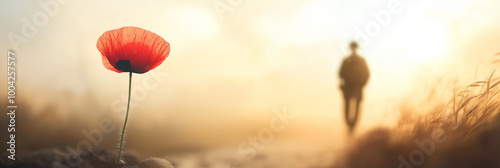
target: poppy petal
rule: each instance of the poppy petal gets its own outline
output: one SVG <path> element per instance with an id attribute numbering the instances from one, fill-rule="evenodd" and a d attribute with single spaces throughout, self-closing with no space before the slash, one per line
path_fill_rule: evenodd
<path id="1" fill-rule="evenodd" d="M 123 28 L 107 31 L 98 39 L 97 46 L 98 50 L 101 52 L 103 59 L 103 65 L 108 69 L 117 72 L 125 72 L 144 73 L 160 65 L 170 53 L 170 44 L 161 37 L 154 33 L 137 27 L 123 27 Z M 117 62 L 129 61 L 130 68 L 125 68 L 125 69 L 117 67 Z"/>
<path id="2" fill-rule="evenodd" d="M 121 72 L 123 71 L 120 71 L 114 68 L 109 62 L 107 57 L 103 55 L 102 56 L 102 61 L 105 68 L 112 71 L 120 73 Z"/>

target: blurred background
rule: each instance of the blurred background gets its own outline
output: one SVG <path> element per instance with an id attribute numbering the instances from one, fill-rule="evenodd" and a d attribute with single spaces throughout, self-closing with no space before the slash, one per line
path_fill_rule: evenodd
<path id="1" fill-rule="evenodd" d="M 396 122 L 402 108 L 417 108 L 423 111 L 436 103 L 449 101 L 455 93 L 474 81 L 487 78 L 497 65 L 495 54 L 500 52 L 500 2 L 492 0 L 422 1 L 393 0 L 367 1 L 316 0 L 290 1 L 241 0 L 237 1 L 215 0 L 204 1 L 192 0 L 180 1 L 168 0 L 120 1 L 74 0 L 70 1 L 43 0 L 39 1 L 0 1 L 1 36 L 0 47 L 6 57 L 8 50 L 15 50 L 17 57 L 17 101 L 19 106 L 16 127 L 17 147 L 18 153 L 47 148 L 77 148 L 78 143 L 89 139 L 82 131 L 99 130 L 99 123 L 109 119 L 115 128 L 111 133 L 103 133 L 102 143 L 91 145 L 93 149 L 105 149 L 115 152 L 125 112 L 128 75 L 115 73 L 104 68 L 96 44 L 98 37 L 106 31 L 127 26 L 137 26 L 154 32 L 171 43 L 171 53 L 162 65 L 147 74 L 134 75 L 132 87 L 132 99 L 125 151 L 134 151 L 144 156 L 166 156 L 181 166 L 191 164 L 211 164 L 212 160 L 240 160 L 248 155 L 237 148 L 267 128 L 279 110 L 301 115 L 291 118 L 284 131 L 273 132 L 272 141 L 264 144 L 265 149 L 255 148 L 256 154 L 277 152 L 283 155 L 300 155 L 304 158 L 316 158 L 311 161 L 297 160 L 305 165 L 330 165 L 349 140 L 342 111 L 342 97 L 339 87 L 338 72 L 342 59 L 348 55 L 348 43 L 354 40 L 360 42 L 360 53 L 367 61 L 371 74 L 364 96 L 362 111 L 355 134 L 361 134 L 369 128 L 382 125 L 391 126 Z M 6 139 L 7 118 L 3 113 L 0 135 L 2 140 Z M 5 89 L 1 97 L 2 108 L 7 105 Z M 0 62 L 0 69 L 7 69 L 5 56 Z M 13 35 L 25 39 L 17 43 Z M 33 31 L 27 30 L 26 25 L 34 27 Z M 0 86 L 6 88 L 8 83 L 2 82 Z M 200 158 L 205 158 L 207 163 L 201 163 Z"/>

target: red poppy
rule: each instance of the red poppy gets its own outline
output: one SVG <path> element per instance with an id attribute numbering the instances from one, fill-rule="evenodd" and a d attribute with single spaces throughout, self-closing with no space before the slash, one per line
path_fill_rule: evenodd
<path id="1" fill-rule="evenodd" d="M 117 73 L 125 72 L 144 73 L 159 66 L 168 56 L 170 52 L 170 44 L 157 34 L 137 27 L 125 27 L 108 31 L 101 35 L 97 42 L 97 47 L 101 54 L 104 67 L 112 71 L 119 72 Z"/>

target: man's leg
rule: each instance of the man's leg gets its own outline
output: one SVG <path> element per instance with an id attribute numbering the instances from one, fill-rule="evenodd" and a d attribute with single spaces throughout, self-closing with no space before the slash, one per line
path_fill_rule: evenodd
<path id="1" fill-rule="evenodd" d="M 356 99 L 356 106 L 354 115 L 352 123 L 352 127 L 354 127 L 357 121 L 359 114 L 359 110 L 361 99 L 357 98 Z"/>
<path id="2" fill-rule="evenodd" d="M 344 96 L 344 100 L 345 104 L 344 103 L 345 116 L 345 120 L 348 126 L 350 126 L 349 116 L 349 112 L 350 102 L 351 96 L 347 93 L 345 91 L 343 92 Z"/>
<path id="3" fill-rule="evenodd" d="M 356 92 L 355 98 L 356 104 L 355 112 L 353 122 L 352 120 L 353 124 L 352 122 L 352 127 L 354 127 L 357 121 L 359 114 L 359 112 L 360 104 L 362 100 L 362 95 L 361 91 L 362 93 L 361 88 L 360 90 Z"/>

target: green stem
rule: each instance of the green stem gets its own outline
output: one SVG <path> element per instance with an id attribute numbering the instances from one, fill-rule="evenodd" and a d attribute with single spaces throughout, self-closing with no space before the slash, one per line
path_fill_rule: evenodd
<path id="1" fill-rule="evenodd" d="M 121 134 L 121 138 L 120 143 L 118 157 L 116 165 L 117 168 L 119 167 L 119 165 L 121 157 L 123 144 L 124 138 L 125 130 L 127 123 L 129 112 L 130 103 L 131 93 L 132 76 L 132 72 L 130 72 L 129 75 L 129 84 L 128 97 L 128 101 L 126 115 L 124 123 Z"/>

